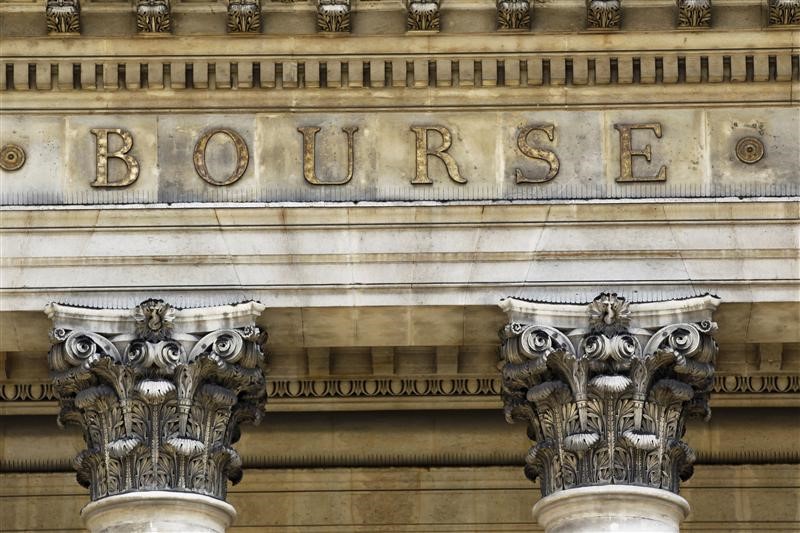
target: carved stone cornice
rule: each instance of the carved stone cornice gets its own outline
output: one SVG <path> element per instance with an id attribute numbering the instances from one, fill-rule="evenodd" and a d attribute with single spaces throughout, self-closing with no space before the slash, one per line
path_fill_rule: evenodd
<path id="1" fill-rule="evenodd" d="M 319 32 L 336 33 L 349 33 L 351 30 L 351 4 L 350 0 L 318 0 L 317 15 L 317 27 Z"/>
<path id="2" fill-rule="evenodd" d="M 179 310 L 160 300 L 147 300 L 130 311 L 89 309 L 51 304 L 45 310 L 53 322 L 49 358 L 54 390 L 60 404 L 59 423 L 81 425 L 87 446 L 73 461 L 79 483 L 90 489 L 91 500 L 134 491 L 161 490 L 190 492 L 225 499 L 228 479 L 236 483 L 241 477 L 241 460 L 231 445 L 238 440 L 240 422 L 259 422 L 265 400 L 264 356 L 260 348 L 266 337 L 253 322 L 264 307 L 254 302 L 219 307 Z"/>
<path id="3" fill-rule="evenodd" d="M 136 11 L 137 31 L 140 33 L 170 33 L 172 30 L 171 9 L 169 0 L 137 0 Z"/>
<path id="4" fill-rule="evenodd" d="M 769 24 L 772 26 L 795 25 L 800 25 L 800 0 L 769 0 Z"/>
<path id="5" fill-rule="evenodd" d="M 677 0 L 678 10 L 678 26 L 684 28 L 710 28 L 712 19 L 711 10 L 711 0 Z"/>
<path id="6" fill-rule="evenodd" d="M 438 32 L 440 29 L 440 4 L 439 0 L 409 0 L 407 8 L 407 31 L 421 31 Z"/>
<path id="7" fill-rule="evenodd" d="M 720 300 L 709 296 L 660 303 L 630 304 L 615 294 L 603 293 L 588 305 L 531 303 L 510 299 L 500 304 L 509 314 L 510 322 L 502 331 L 502 395 L 507 421 L 521 420 L 528 424 L 528 434 L 535 443 L 527 455 L 525 473 L 531 479 L 540 478 L 543 497 L 563 489 L 600 485 L 629 484 L 663 489 L 678 493 L 680 481 L 690 478 L 696 454 L 682 440 L 687 416 L 709 417 L 708 397 L 712 387 L 717 346 L 710 334 L 717 328 L 710 316 Z"/>
<path id="8" fill-rule="evenodd" d="M 227 9 L 227 31 L 230 33 L 259 33 L 261 30 L 261 9 L 260 0 L 230 0 Z"/>
<path id="9" fill-rule="evenodd" d="M 79 0 L 47 0 L 46 5 L 46 22 L 48 34 L 52 35 L 73 34 L 79 34 L 81 30 L 80 12 L 81 12 Z"/>
<path id="10" fill-rule="evenodd" d="M 502 31 L 527 30 L 531 29 L 531 6 L 529 0 L 497 0 L 497 28 Z"/>
<path id="11" fill-rule="evenodd" d="M 622 15 L 621 10 L 621 0 L 587 0 L 587 27 L 591 29 L 599 29 L 616 30 L 620 28 Z"/>

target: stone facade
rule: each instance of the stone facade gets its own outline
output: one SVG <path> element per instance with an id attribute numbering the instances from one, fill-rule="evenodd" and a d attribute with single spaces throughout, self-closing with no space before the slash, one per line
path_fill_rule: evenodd
<path id="1" fill-rule="evenodd" d="M 800 367 L 800 220 L 797 1 L 524 1 L 114 2 L 2 2 L 0 177 L 2 276 L 0 280 L 0 530 L 23 531 L 420 531 L 594 531 L 611 526 L 642 530 L 771 531 L 798 530 Z"/>

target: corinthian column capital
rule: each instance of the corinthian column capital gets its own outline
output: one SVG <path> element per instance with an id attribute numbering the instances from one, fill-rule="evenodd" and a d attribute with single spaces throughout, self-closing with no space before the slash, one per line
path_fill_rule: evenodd
<path id="1" fill-rule="evenodd" d="M 260 348 L 266 337 L 254 323 L 264 306 L 254 302 L 207 308 L 177 309 L 160 300 L 147 300 L 131 310 L 90 309 L 50 303 L 45 310 L 53 322 L 49 360 L 55 390 L 61 406 L 58 422 L 78 424 L 83 430 L 87 448 L 74 459 L 78 481 L 90 490 L 91 500 L 138 491 L 171 491 L 191 493 L 225 500 L 228 479 L 236 483 L 242 476 L 240 457 L 231 446 L 239 437 L 239 424 L 244 421 L 260 421 L 265 400 L 264 356 Z"/>
<path id="2" fill-rule="evenodd" d="M 630 303 L 615 294 L 603 293 L 588 305 L 548 304 L 508 298 L 501 303 L 511 322 L 502 330 L 503 387 L 502 393 L 507 421 L 520 420 L 528 424 L 530 438 L 536 442 L 527 455 L 525 471 L 530 480 L 539 478 L 543 497 L 567 489 L 607 485 L 631 485 L 665 490 L 678 494 L 679 482 L 691 476 L 695 454 L 683 440 L 687 416 L 709 417 L 708 398 L 711 390 L 717 346 L 711 335 L 717 325 L 710 319 L 720 300 L 711 296 L 655 303 Z"/>

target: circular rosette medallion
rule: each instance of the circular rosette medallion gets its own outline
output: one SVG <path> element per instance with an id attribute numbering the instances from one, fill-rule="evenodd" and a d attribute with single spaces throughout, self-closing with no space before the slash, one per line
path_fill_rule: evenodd
<path id="1" fill-rule="evenodd" d="M 765 148 L 762 141 L 754 137 L 746 137 L 739 140 L 736 145 L 735 152 L 738 159 L 745 164 L 754 164 L 760 161 L 765 156 Z"/>
<path id="2" fill-rule="evenodd" d="M 1 147 L 0 150 L 0 168 L 7 171 L 14 171 L 20 169 L 24 164 L 26 159 L 26 155 L 23 148 L 15 144 L 8 144 Z"/>

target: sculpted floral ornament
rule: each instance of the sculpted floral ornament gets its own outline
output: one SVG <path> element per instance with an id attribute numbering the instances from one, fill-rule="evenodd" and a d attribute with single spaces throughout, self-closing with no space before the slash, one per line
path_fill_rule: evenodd
<path id="1" fill-rule="evenodd" d="M 228 4 L 227 13 L 227 31 L 230 33 L 259 33 L 261 30 L 261 11 L 260 0 L 230 0 Z"/>
<path id="2" fill-rule="evenodd" d="M 227 480 L 237 483 L 242 475 L 240 458 L 232 446 L 239 438 L 239 423 L 260 421 L 265 400 L 264 356 L 261 350 L 265 337 L 245 310 L 237 325 L 226 319 L 217 320 L 224 326 L 210 330 L 177 330 L 173 323 L 182 312 L 159 300 L 148 300 L 139 305 L 128 315 L 116 313 L 108 332 L 81 327 L 81 322 L 91 327 L 104 312 L 51 304 L 47 310 L 54 322 L 49 360 L 55 393 L 60 403 L 59 423 L 82 426 L 87 447 L 74 460 L 78 481 L 89 488 L 92 500 L 131 491 L 148 490 L 186 491 L 224 499 L 227 491 Z M 190 312 L 198 325 L 203 324 L 196 309 Z M 253 305 L 225 306 L 227 312 L 236 314 L 236 307 Z"/>
<path id="3" fill-rule="evenodd" d="M 438 32 L 440 29 L 440 11 L 439 0 L 408 0 L 407 27 L 407 31 L 425 31 Z"/>
<path id="4" fill-rule="evenodd" d="M 172 31 L 171 12 L 169 0 L 137 0 L 136 9 L 137 27 L 137 31 L 141 33 L 169 33 Z"/>
<path id="5" fill-rule="evenodd" d="M 80 15 L 81 10 L 79 0 L 47 0 L 46 5 L 46 22 L 48 34 L 79 34 L 81 30 Z"/>
<path id="6" fill-rule="evenodd" d="M 633 484 L 678 492 L 679 482 L 691 476 L 696 455 L 682 439 L 688 416 L 709 417 L 708 397 L 713 385 L 714 363 L 717 347 L 711 335 L 717 325 L 709 320 L 670 323 L 656 327 L 637 325 L 630 305 L 617 295 L 604 293 L 587 306 L 588 327 L 558 327 L 513 321 L 502 330 L 502 395 L 507 421 L 526 421 L 530 438 L 535 441 L 526 458 L 525 473 L 531 479 L 540 478 L 543 497 L 563 489 L 605 484 Z M 701 304 L 716 308 L 716 300 L 706 296 Z"/>
<path id="7" fill-rule="evenodd" d="M 800 0 L 769 0 L 769 25 L 800 25 Z"/>
<path id="8" fill-rule="evenodd" d="M 498 30 L 510 31 L 513 30 L 529 30 L 531 27 L 531 6 L 529 0 L 497 0 L 497 26 Z"/>
<path id="9" fill-rule="evenodd" d="M 350 0 L 318 0 L 318 8 L 317 25 L 319 31 L 335 33 L 339 32 L 346 33 L 351 31 L 351 9 Z"/>
<path id="10" fill-rule="evenodd" d="M 677 0 L 678 10 L 678 26 L 685 28 L 711 28 L 711 0 Z"/>
<path id="11" fill-rule="evenodd" d="M 591 29 L 619 29 L 621 22 L 621 4 L 620 0 L 587 0 L 587 26 Z"/>
<path id="12" fill-rule="evenodd" d="M 171 335 L 173 327 L 173 322 L 175 318 L 175 310 L 168 304 L 161 300 L 151 299 L 143 302 L 134 308 L 132 313 L 136 324 L 136 334 L 142 339 L 152 342 L 157 342 L 166 339 Z"/>

